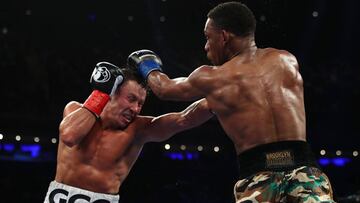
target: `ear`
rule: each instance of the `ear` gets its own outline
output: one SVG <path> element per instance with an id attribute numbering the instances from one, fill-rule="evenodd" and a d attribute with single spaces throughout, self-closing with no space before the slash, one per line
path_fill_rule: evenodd
<path id="1" fill-rule="evenodd" d="M 231 40 L 232 35 L 233 34 L 225 30 L 221 30 L 221 31 L 223 38 L 223 43 L 226 44 Z"/>

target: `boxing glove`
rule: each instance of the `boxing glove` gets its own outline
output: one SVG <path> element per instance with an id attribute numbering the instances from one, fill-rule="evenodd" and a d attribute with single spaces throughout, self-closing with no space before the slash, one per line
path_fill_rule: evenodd
<path id="1" fill-rule="evenodd" d="M 141 75 L 143 79 L 147 80 L 148 75 L 153 71 L 161 71 L 162 73 L 162 62 L 160 58 L 152 51 L 143 49 L 144 50 L 139 50 L 132 53 L 128 56 L 127 62 L 129 67 L 134 69 Z"/>
<path id="2" fill-rule="evenodd" d="M 122 84 L 124 79 L 123 73 L 122 73 L 121 69 L 113 64 L 106 62 L 98 62 L 95 67 L 90 78 L 90 82 L 94 90 L 84 103 L 83 106 L 91 112 L 98 118 L 109 99 L 110 101 L 110 97 L 114 94 L 118 86 Z"/>

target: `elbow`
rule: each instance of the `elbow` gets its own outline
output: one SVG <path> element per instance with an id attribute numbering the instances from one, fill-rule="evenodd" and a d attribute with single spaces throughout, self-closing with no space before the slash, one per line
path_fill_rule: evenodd
<path id="1" fill-rule="evenodd" d="M 179 130 L 179 131 L 183 131 L 188 129 L 194 127 L 194 122 L 192 122 L 185 116 L 187 115 L 183 116 L 182 116 L 180 120 L 177 123 Z"/>
<path id="2" fill-rule="evenodd" d="M 72 147 L 77 144 L 75 138 L 74 140 L 75 136 L 74 134 L 70 129 L 66 128 L 63 128 L 65 127 L 60 126 L 59 131 L 59 137 L 62 143 L 63 142 L 66 146 L 71 147 Z"/>

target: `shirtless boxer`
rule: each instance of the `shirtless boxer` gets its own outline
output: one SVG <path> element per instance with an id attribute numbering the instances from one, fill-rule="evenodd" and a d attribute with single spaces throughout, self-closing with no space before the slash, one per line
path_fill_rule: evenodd
<path id="1" fill-rule="evenodd" d="M 118 191 L 122 183 L 127 176 L 142 149 L 143 145 L 148 142 L 159 142 L 167 139 L 176 133 L 201 124 L 213 116 L 207 108 L 207 101 L 204 99 L 197 101 L 181 112 L 170 113 L 156 117 L 138 115 L 140 112 L 146 97 L 146 90 L 142 83 L 141 78 L 137 78 L 129 69 L 121 69 L 112 64 L 105 62 L 100 62 L 96 66 L 91 77 L 91 82 L 94 90 L 87 100 L 83 104 L 73 101 L 68 103 L 64 109 L 63 118 L 60 124 L 59 131 L 60 142 L 58 148 L 57 167 L 55 180 L 51 182 L 46 196 L 45 203 L 60 203 L 64 202 L 73 203 L 78 201 L 96 203 L 119 203 Z"/>
<path id="2" fill-rule="evenodd" d="M 209 11 L 204 30 L 206 39 L 205 50 L 208 58 L 215 66 L 203 65 L 192 72 L 188 77 L 169 79 L 167 75 L 163 74 L 161 68 L 162 64 L 160 58 L 150 50 L 141 50 L 131 53 L 127 62 L 144 77 L 154 93 L 162 99 L 187 101 L 205 97 L 211 110 L 215 113 L 226 133 L 233 142 L 238 156 L 240 180 L 234 185 L 234 194 L 237 203 L 244 202 L 333 202 L 332 189 L 328 178 L 319 168 L 309 146 L 306 141 L 306 127 L 303 91 L 303 83 L 296 58 L 289 52 L 272 48 L 257 48 L 254 37 L 256 26 L 256 21 L 254 16 L 247 6 L 239 2 L 229 2 L 220 4 Z"/>

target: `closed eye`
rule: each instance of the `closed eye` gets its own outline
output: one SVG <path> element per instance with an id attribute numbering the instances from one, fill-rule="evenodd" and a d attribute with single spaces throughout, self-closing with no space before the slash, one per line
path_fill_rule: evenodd
<path id="1" fill-rule="evenodd" d="M 128 101 L 131 103 L 135 102 L 136 100 L 137 102 L 137 97 L 136 96 L 131 94 L 131 95 L 128 96 Z"/>
<path id="2" fill-rule="evenodd" d="M 138 106 L 141 107 L 143 106 L 144 102 L 143 100 L 139 99 L 136 95 L 132 94 L 131 94 L 127 96 L 129 103 L 137 103 Z"/>

